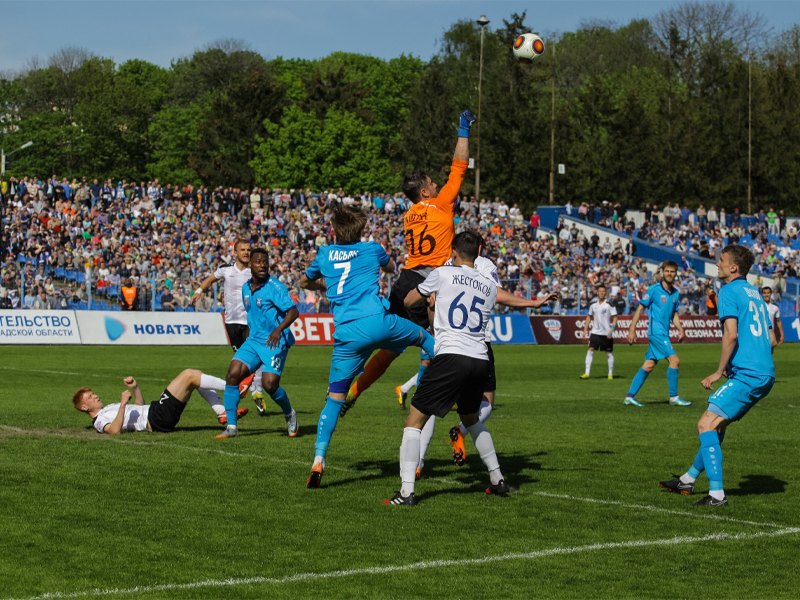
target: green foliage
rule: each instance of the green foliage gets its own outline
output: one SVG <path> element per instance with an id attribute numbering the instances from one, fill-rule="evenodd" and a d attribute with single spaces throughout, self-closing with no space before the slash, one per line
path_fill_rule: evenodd
<path id="1" fill-rule="evenodd" d="M 165 182 L 240 186 L 336 188 L 395 192 L 400 176 L 411 169 L 422 168 L 440 182 L 446 178 L 454 146 L 457 115 L 467 107 L 477 114 L 482 29 L 472 21 L 458 21 L 443 33 L 440 50 L 428 63 L 408 55 L 389 60 L 340 52 L 318 60 L 264 59 L 235 40 L 223 40 L 176 61 L 167 70 L 137 59 L 118 65 L 77 48 L 66 48 L 25 73 L 0 83 L 0 143 L 8 148 L 32 138 L 36 146 L 14 158 L 13 174 L 157 177 Z M 499 196 L 526 209 L 548 201 L 551 169 L 550 138 L 555 130 L 554 163 L 565 163 L 567 175 L 555 177 L 555 202 L 617 200 L 629 206 L 680 201 L 746 209 L 748 178 L 752 176 L 754 208 L 766 203 L 795 212 L 800 210 L 800 26 L 795 24 L 772 38 L 763 31 L 763 21 L 730 4 L 687 2 L 672 6 L 649 21 L 639 19 L 623 25 L 595 22 L 546 41 L 546 53 L 529 66 L 515 62 L 509 48 L 517 34 L 533 29 L 525 13 L 513 13 L 496 28 L 484 28 L 480 118 L 473 130 L 470 154 L 479 160 L 482 198 Z M 475 193 L 473 172 L 462 186 L 465 194 Z M 752 166 L 747 157 L 752 98 Z M 752 95 L 748 82 L 748 65 L 752 65 Z"/>

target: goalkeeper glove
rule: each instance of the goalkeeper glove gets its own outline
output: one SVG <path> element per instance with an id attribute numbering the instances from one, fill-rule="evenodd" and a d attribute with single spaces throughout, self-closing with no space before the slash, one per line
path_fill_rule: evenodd
<path id="1" fill-rule="evenodd" d="M 460 121 L 458 131 L 458 137 L 464 137 L 468 139 L 471 125 L 475 120 L 475 118 L 469 110 L 466 110 L 460 114 Z"/>

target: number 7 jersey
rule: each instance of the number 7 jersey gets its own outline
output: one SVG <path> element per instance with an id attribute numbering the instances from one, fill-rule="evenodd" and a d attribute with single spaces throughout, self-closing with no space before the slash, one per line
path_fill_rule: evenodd
<path id="1" fill-rule="evenodd" d="M 722 287 L 719 294 L 719 318 L 723 322 L 728 319 L 736 319 L 738 336 L 737 344 L 729 361 L 729 367 L 734 370 L 762 376 L 775 377 L 774 364 L 771 353 L 770 322 L 767 307 L 758 290 L 743 277 L 738 278 Z"/>
<path id="2" fill-rule="evenodd" d="M 335 327 L 363 317 L 387 312 L 389 307 L 388 301 L 380 295 L 379 280 L 380 268 L 388 263 L 390 258 L 382 246 L 375 242 L 359 242 L 351 244 L 341 244 L 319 247 L 317 255 L 304 274 L 311 280 L 325 278 L 327 297 L 331 305 Z"/>
<path id="3" fill-rule="evenodd" d="M 463 266 L 442 266 L 431 272 L 424 282 L 418 285 L 417 291 L 424 296 L 436 295 L 434 328 L 435 342 L 435 355 L 444 354 L 457 354 L 485 360 L 488 360 L 485 331 L 496 301 L 497 291 L 497 283 L 481 274 L 477 269 Z"/>

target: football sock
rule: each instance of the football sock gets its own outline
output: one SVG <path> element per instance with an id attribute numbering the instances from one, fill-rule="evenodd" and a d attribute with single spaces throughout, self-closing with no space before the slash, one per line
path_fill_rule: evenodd
<path id="1" fill-rule="evenodd" d="M 613 376 L 614 364 L 615 361 L 613 353 L 609 353 L 607 356 L 608 362 L 608 374 L 609 376 Z"/>
<path id="2" fill-rule="evenodd" d="M 481 459 L 484 463 L 489 471 L 490 479 L 492 484 L 497 484 L 503 479 L 491 435 L 488 430 L 482 423 L 479 422 L 467 428 Z"/>
<path id="3" fill-rule="evenodd" d="M 250 386 L 251 393 L 263 393 L 263 386 L 262 379 L 263 367 L 259 367 L 255 373 L 253 380 Z"/>
<path id="4" fill-rule="evenodd" d="M 420 454 L 420 446 L 421 430 L 413 427 L 404 427 L 402 442 L 400 449 L 400 472 L 402 483 L 401 490 L 401 494 L 404 498 L 415 492 L 414 491 L 416 475 L 416 469 L 419 462 Z"/>
<path id="5" fill-rule="evenodd" d="M 435 355 L 435 343 L 434 338 L 431 334 L 423 330 L 423 339 L 421 340 L 420 347 L 428 354 L 432 357 Z"/>
<path id="6" fill-rule="evenodd" d="M 687 472 L 680 478 L 683 483 L 693 483 L 697 478 L 705 469 L 702 450 L 701 448 L 698 452 L 692 465 Z M 723 431 L 722 433 L 718 433 L 719 443 L 720 445 L 724 442 L 725 432 Z"/>
<path id="7" fill-rule="evenodd" d="M 434 433 L 436 417 L 435 416 L 431 416 L 423 427 L 420 439 L 420 451 L 419 458 L 420 464 L 424 461 L 426 454 Z"/>
<path id="8" fill-rule="evenodd" d="M 408 393 L 411 389 L 413 387 L 417 386 L 418 383 L 419 373 L 416 373 L 414 376 L 401 386 L 401 390 L 405 393 Z"/>
<path id="9" fill-rule="evenodd" d="M 284 415 L 287 416 L 291 414 L 292 408 L 287 394 L 284 388 L 279 387 L 274 393 L 270 395 L 272 399 L 281 409 Z"/>
<path id="10" fill-rule="evenodd" d="M 493 408 L 491 403 L 484 399 L 481 402 L 478 415 L 480 423 L 484 423 L 488 420 L 491 415 Z M 464 437 L 467 435 L 467 430 L 463 424 L 464 423 L 460 423 L 459 426 Z"/>
<path id="11" fill-rule="evenodd" d="M 325 460 L 324 456 L 316 455 L 313 462 L 312 466 L 321 463 L 324 470 L 325 466 Z"/>
<path id="12" fill-rule="evenodd" d="M 703 432 L 699 436 L 704 465 L 709 482 L 710 494 L 716 498 L 724 497 L 723 484 L 723 459 L 719 436 L 716 431 Z M 721 496 L 713 494 L 713 492 L 721 493 Z"/>
<path id="13" fill-rule="evenodd" d="M 645 369 L 640 368 L 636 375 L 635 375 L 630 387 L 628 394 L 628 397 L 635 397 L 635 396 L 641 388 L 650 373 L 644 370 Z"/>
<path id="14" fill-rule="evenodd" d="M 328 396 L 324 407 L 320 416 L 315 447 L 316 451 L 316 456 L 324 458 L 339 417 L 339 412 L 345 401 L 334 400 Z"/>
<path id="15" fill-rule="evenodd" d="M 196 390 L 208 403 L 217 415 L 218 416 L 222 415 L 225 411 L 224 406 L 220 400 L 219 396 L 216 391 L 201 387 Z"/>
<path id="16" fill-rule="evenodd" d="M 588 376 L 590 373 L 591 367 L 593 360 L 593 356 L 594 352 L 590 350 L 589 352 L 588 350 L 586 355 L 585 362 L 585 374 Z"/>
<path id="17" fill-rule="evenodd" d="M 220 378 L 202 373 L 201 374 L 200 383 L 199 387 L 207 390 L 224 391 L 226 386 L 225 381 Z"/>
<path id="18" fill-rule="evenodd" d="M 667 375 L 669 390 L 669 394 L 670 398 L 674 398 L 678 396 L 678 369 L 672 368 L 671 367 L 667 369 Z"/>
<path id="19" fill-rule="evenodd" d="M 386 350 L 379 350 L 366 364 L 363 372 L 349 390 L 356 399 L 364 392 L 385 373 L 392 361 L 391 355 Z"/>
<path id="20" fill-rule="evenodd" d="M 239 404 L 240 396 L 238 386 L 225 385 L 224 392 L 223 401 L 229 426 L 237 426 L 238 422 L 237 415 L 237 409 Z"/>
<path id="21" fill-rule="evenodd" d="M 428 366 L 423 364 L 424 363 L 420 363 L 419 369 L 418 372 L 418 381 L 421 381 L 426 370 L 427 370 Z"/>

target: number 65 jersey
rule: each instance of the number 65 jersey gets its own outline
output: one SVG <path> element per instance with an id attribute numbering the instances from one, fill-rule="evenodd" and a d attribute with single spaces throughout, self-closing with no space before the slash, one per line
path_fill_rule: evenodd
<path id="1" fill-rule="evenodd" d="M 742 276 L 723 286 L 719 294 L 719 318 L 724 323 L 728 319 L 737 319 L 737 342 L 728 364 L 735 371 L 763 376 L 775 377 L 774 364 L 771 353 L 770 321 L 767 307 L 758 290 Z"/>
<path id="2" fill-rule="evenodd" d="M 435 354 L 456 354 L 489 361 L 485 332 L 497 295 L 497 283 L 481 274 L 477 269 L 463 266 L 442 266 L 431 272 L 424 282 L 418 285 L 417 289 L 422 296 L 436 295 L 434 327 L 435 339 Z"/>

